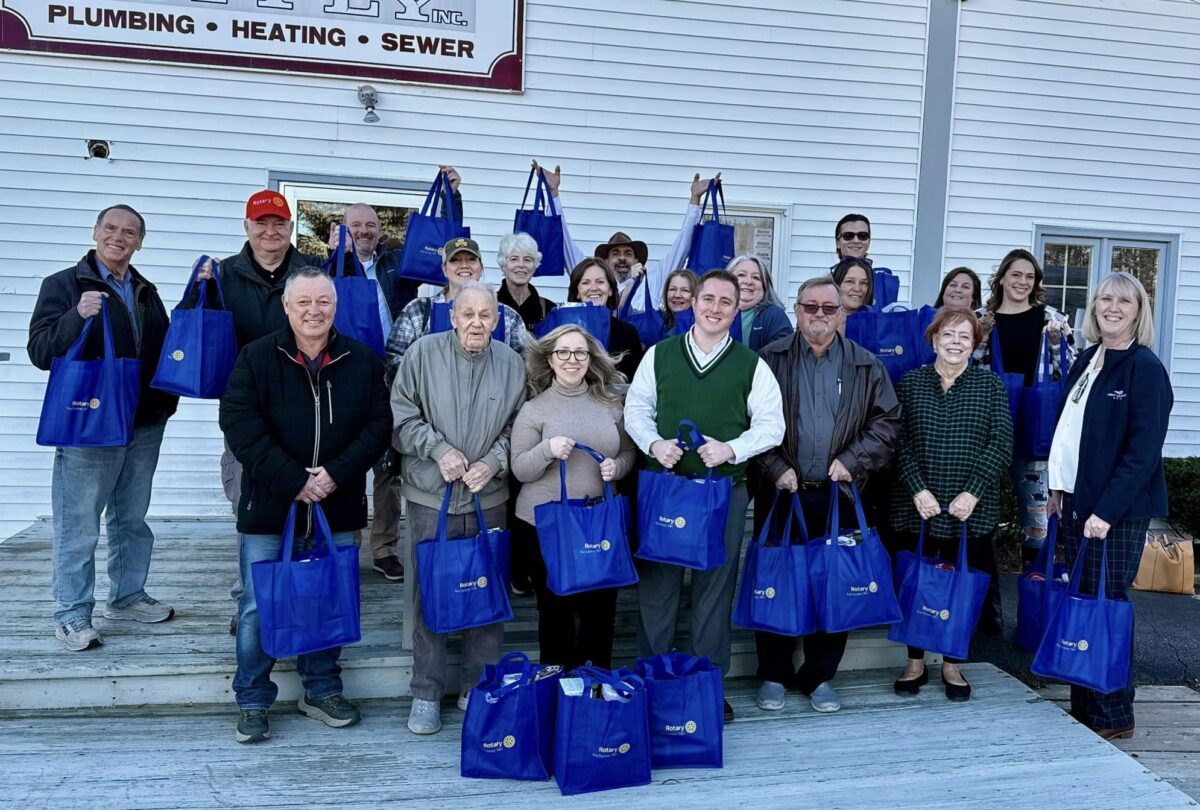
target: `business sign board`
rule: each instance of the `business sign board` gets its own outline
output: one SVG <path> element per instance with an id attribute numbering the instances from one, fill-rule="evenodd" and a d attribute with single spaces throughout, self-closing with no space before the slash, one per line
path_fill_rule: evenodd
<path id="1" fill-rule="evenodd" d="M 0 48 L 17 50 L 343 76 L 520 92 L 523 88 L 524 0 L 0 0 Z"/>

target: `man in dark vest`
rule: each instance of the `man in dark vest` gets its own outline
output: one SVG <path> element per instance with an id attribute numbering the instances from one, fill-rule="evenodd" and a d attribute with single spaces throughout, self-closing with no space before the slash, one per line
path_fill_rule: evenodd
<path id="1" fill-rule="evenodd" d="M 647 459 L 648 469 L 670 469 L 689 476 L 701 476 L 711 467 L 734 481 L 725 533 L 726 563 L 709 571 L 692 571 L 691 647 L 696 655 L 707 656 L 724 672 L 728 672 L 731 658 L 730 615 L 748 502 L 745 480 L 748 460 L 778 445 L 785 436 L 780 387 L 765 363 L 747 348 L 729 337 L 729 327 L 738 313 L 738 281 L 727 271 L 713 270 L 702 278 L 695 301 L 696 323 L 686 334 L 665 340 L 648 350 L 629 387 L 625 409 L 626 430 Z M 668 564 L 648 563 L 642 567 L 639 589 L 639 655 L 665 654 L 674 647 L 684 568 Z M 705 440 L 698 452 L 685 454 L 673 438 L 683 419 L 695 421 Z M 732 719 L 733 710 L 727 701 L 724 706 L 726 722 Z"/>

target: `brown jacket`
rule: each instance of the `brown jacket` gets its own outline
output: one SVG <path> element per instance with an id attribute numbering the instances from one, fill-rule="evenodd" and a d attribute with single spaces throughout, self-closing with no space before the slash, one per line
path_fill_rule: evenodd
<path id="1" fill-rule="evenodd" d="M 874 355 L 851 340 L 841 337 L 843 350 L 843 392 L 835 422 L 835 433 L 831 445 L 833 457 L 841 461 L 862 490 L 870 475 L 882 469 L 890 462 L 901 427 L 901 409 L 891 381 L 883 365 Z M 783 444 L 756 457 L 751 464 L 752 480 L 760 491 L 773 489 L 775 481 L 789 469 L 798 470 L 798 431 L 803 428 L 798 423 L 798 364 L 804 338 L 798 330 L 765 346 L 759 353 L 778 380 L 782 393 L 786 429 Z"/>

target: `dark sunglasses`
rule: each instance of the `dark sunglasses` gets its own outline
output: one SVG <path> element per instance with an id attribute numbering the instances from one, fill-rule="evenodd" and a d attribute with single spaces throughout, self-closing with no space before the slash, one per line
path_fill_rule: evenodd
<path id="1" fill-rule="evenodd" d="M 802 308 L 807 314 L 813 315 L 819 312 L 827 316 L 831 316 L 837 313 L 841 306 L 827 303 L 826 304 L 806 303 L 799 303 L 798 306 Z"/>
<path id="2" fill-rule="evenodd" d="M 845 231 L 839 234 L 839 236 L 843 241 L 850 241 L 855 238 L 859 241 L 868 241 L 871 235 L 869 231 L 860 231 L 856 232 L 852 231 Z"/>

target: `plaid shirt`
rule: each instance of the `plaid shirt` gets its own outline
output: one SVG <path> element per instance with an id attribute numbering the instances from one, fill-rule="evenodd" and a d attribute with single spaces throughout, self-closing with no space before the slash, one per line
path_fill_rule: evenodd
<path id="1" fill-rule="evenodd" d="M 902 487 L 893 488 L 892 519 L 895 530 L 916 533 L 921 521 L 911 497 L 927 488 L 944 508 L 961 492 L 968 492 L 980 499 L 967 523 L 970 537 L 982 536 L 994 528 L 999 515 L 999 477 L 1011 462 L 1013 431 L 1006 395 L 1000 380 L 988 368 L 976 365 L 969 366 L 947 392 L 942 390 L 941 378 L 932 363 L 907 373 L 895 389 L 902 407 L 903 425 L 897 449 Z M 948 515 L 941 515 L 930 521 L 929 531 L 932 537 L 947 539 L 958 536 L 959 522 Z"/>
<path id="2" fill-rule="evenodd" d="M 445 301 L 443 293 L 435 297 L 421 297 L 413 300 L 407 304 L 395 320 L 386 344 L 385 379 L 390 387 L 403 357 L 413 342 L 427 334 L 433 301 Z M 498 308 L 504 320 L 505 332 L 505 343 L 519 354 L 523 355 L 525 337 L 527 333 L 520 315 L 508 306 L 499 303 Z"/>

